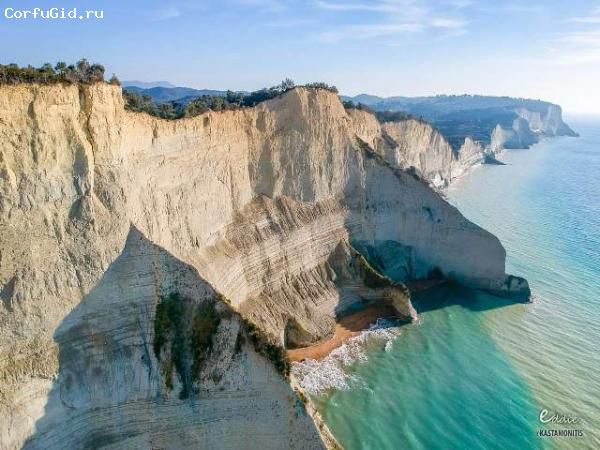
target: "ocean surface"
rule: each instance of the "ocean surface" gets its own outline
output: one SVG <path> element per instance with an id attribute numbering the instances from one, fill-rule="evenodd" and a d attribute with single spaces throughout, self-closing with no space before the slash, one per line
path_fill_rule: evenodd
<path id="1" fill-rule="evenodd" d="M 600 449 L 600 118 L 570 118 L 569 123 L 582 137 L 549 139 L 527 150 L 509 150 L 499 157 L 507 166 L 480 166 L 452 187 L 448 196 L 466 217 L 497 235 L 507 250 L 507 272 L 527 278 L 535 296 L 532 304 L 510 304 L 495 297 L 450 286 L 440 287 L 415 300 L 421 317 L 417 323 L 397 328 L 384 324 L 352 341 L 321 363 L 294 368 L 296 372 L 304 372 L 304 381 L 331 431 L 346 449 Z M 576 418 L 580 422 L 568 426 L 542 423 L 539 418 L 541 409 Z M 539 430 L 576 430 L 577 437 L 539 437 Z"/>

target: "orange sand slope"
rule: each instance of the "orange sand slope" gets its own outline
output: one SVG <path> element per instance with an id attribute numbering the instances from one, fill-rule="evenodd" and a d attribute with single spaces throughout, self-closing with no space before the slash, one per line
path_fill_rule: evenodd
<path id="1" fill-rule="evenodd" d="M 359 334 L 362 331 L 366 329 L 379 318 L 391 317 L 395 315 L 394 309 L 390 306 L 374 306 L 346 316 L 340 319 L 336 326 L 334 334 L 331 338 L 320 341 L 313 345 L 303 348 L 288 350 L 287 354 L 291 361 L 300 361 L 304 359 L 321 359 L 328 355 L 332 350 L 339 347 L 348 339 Z"/>

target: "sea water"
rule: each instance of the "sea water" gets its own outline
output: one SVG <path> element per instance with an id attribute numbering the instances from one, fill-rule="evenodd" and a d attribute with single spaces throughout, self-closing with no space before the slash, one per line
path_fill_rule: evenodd
<path id="1" fill-rule="evenodd" d="M 363 340 L 365 351 L 352 361 L 347 361 L 348 347 L 338 350 L 336 382 L 328 386 L 326 366 L 318 379 L 306 379 L 317 406 L 334 435 L 346 449 L 600 449 L 600 118 L 577 118 L 570 123 L 582 137 L 548 139 L 527 150 L 507 150 L 500 158 L 506 166 L 480 166 L 449 189 L 449 199 L 466 217 L 498 236 L 507 251 L 507 272 L 527 278 L 535 298 L 532 304 L 511 304 L 496 297 L 451 286 L 441 286 L 416 299 L 420 320 L 377 339 Z M 542 422 L 539 416 L 543 410 L 577 421 L 569 426 Z M 539 436 L 541 430 L 574 430 L 574 437 Z M 306 372 L 320 374 L 315 366 Z"/>

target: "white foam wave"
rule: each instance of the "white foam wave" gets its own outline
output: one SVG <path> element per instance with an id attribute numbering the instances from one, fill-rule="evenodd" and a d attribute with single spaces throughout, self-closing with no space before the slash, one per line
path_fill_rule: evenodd
<path id="1" fill-rule="evenodd" d="M 382 345 L 386 351 L 391 350 L 392 341 L 400 334 L 399 328 L 395 327 L 393 321 L 386 319 L 378 319 L 376 323 L 355 337 L 351 338 L 338 348 L 333 350 L 329 355 L 320 360 L 307 359 L 301 362 L 292 362 L 292 374 L 303 390 L 309 394 L 315 395 L 331 390 L 346 390 L 353 386 L 360 385 L 361 381 L 357 376 L 350 373 L 350 368 L 357 363 L 363 363 L 368 360 L 367 349 L 373 345 Z"/>

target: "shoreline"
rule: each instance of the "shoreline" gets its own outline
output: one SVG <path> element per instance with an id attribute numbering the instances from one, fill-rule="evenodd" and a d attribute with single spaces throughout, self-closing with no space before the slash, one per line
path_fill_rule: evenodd
<path id="1" fill-rule="evenodd" d="M 358 335 L 363 331 L 367 329 L 380 318 L 389 318 L 397 316 L 397 313 L 391 305 L 378 305 L 367 307 L 361 310 L 347 315 L 343 317 L 336 322 L 335 330 L 333 336 L 319 341 L 309 346 L 295 349 L 291 349 L 287 351 L 288 358 L 293 362 L 298 362 L 307 359 L 321 360 L 337 348 L 341 347 L 347 340 Z"/>
<path id="2" fill-rule="evenodd" d="M 287 355 L 291 362 L 299 362 L 305 359 L 310 359 L 319 360 L 324 358 L 337 348 L 341 347 L 347 340 L 358 335 L 379 319 L 398 318 L 398 313 L 392 305 L 381 304 L 368 306 L 360 310 L 344 316 L 336 321 L 334 334 L 330 337 L 319 341 L 309 346 L 292 349 L 287 349 Z M 412 295 L 431 289 L 447 281 L 442 278 L 437 279 L 425 279 L 415 280 L 405 283 Z"/>

